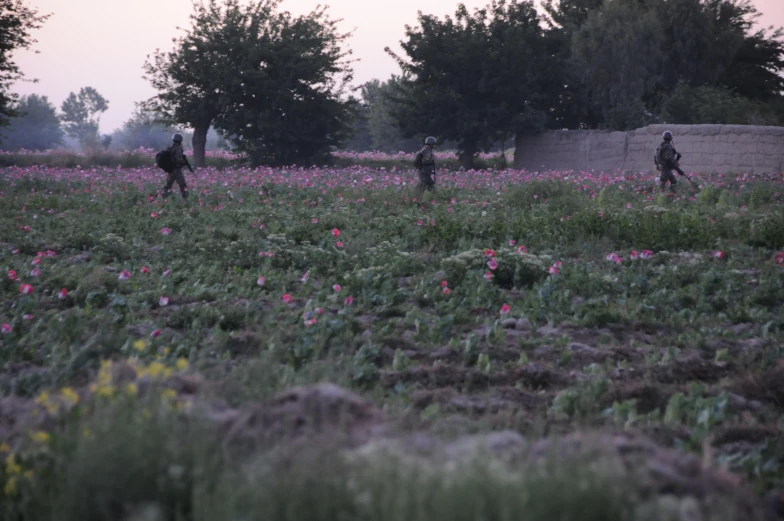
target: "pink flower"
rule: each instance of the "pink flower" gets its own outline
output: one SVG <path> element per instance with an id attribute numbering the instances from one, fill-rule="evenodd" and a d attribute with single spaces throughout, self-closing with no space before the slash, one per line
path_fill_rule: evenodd
<path id="1" fill-rule="evenodd" d="M 4 323 L 1 329 L 2 333 L 7 334 L 11 333 L 13 330 L 11 325 L 7 323 Z"/>
<path id="2" fill-rule="evenodd" d="M 257 285 L 260 286 L 264 286 L 266 282 L 266 281 L 265 277 L 261 276 L 257 279 Z"/>
<path id="3" fill-rule="evenodd" d="M 8 277 L 12 280 L 16 279 L 17 275 L 16 271 L 14 270 L 9 270 L 8 273 Z"/>
<path id="4" fill-rule="evenodd" d="M 291 295 L 289 294 L 284 294 L 283 298 L 282 299 L 284 303 L 289 303 L 293 302 L 293 299 Z"/>
<path id="5" fill-rule="evenodd" d="M 337 293 L 339 293 L 340 292 L 342 288 L 339 284 L 335 284 L 334 286 L 333 284 L 333 290 Z"/>
<path id="6" fill-rule="evenodd" d="M 604 216 L 604 212 L 602 211 L 600 211 L 599 214 L 600 217 L 603 217 Z"/>
<path id="7" fill-rule="evenodd" d="M 336 244 L 337 248 L 343 248 L 344 245 L 343 242 L 339 241 L 338 240 Z"/>
<path id="8" fill-rule="evenodd" d="M 518 248 L 518 252 L 522 253 L 526 253 L 527 251 L 526 246 L 524 245 L 520 245 Z"/>
<path id="9" fill-rule="evenodd" d="M 488 272 L 482 277 L 486 278 L 484 279 L 490 281 L 492 280 L 494 276 L 492 272 Z"/>
<path id="10" fill-rule="evenodd" d="M 339 229 L 336 228 L 332 230 L 332 235 L 335 237 L 339 237 L 341 233 Z"/>
<path id="11" fill-rule="evenodd" d="M 167 277 L 171 275 L 171 270 L 165 270 L 162 275 L 163 277 Z"/>
<path id="12" fill-rule="evenodd" d="M 492 270 L 493 270 L 497 269 L 498 265 L 497 261 L 496 260 L 491 258 L 487 263 L 488 267 Z"/>
<path id="13" fill-rule="evenodd" d="M 496 257 L 496 253 L 495 251 L 491 249 L 487 249 L 485 252 L 485 255 L 489 257 Z"/>
<path id="14" fill-rule="evenodd" d="M 142 273 L 146 274 L 149 273 L 149 269 L 145 266 L 141 268 Z"/>
<path id="15" fill-rule="evenodd" d="M 25 233 L 29 233 L 31 229 L 29 225 L 25 226 L 24 225 L 23 231 L 24 229 Z"/>
<path id="16" fill-rule="evenodd" d="M 444 280 L 441 282 L 441 286 L 443 287 L 447 287 L 448 285 L 448 281 Z"/>
<path id="17" fill-rule="evenodd" d="M 627 203 L 626 207 L 628 208 L 626 209 L 630 209 L 632 208 L 632 204 L 631 203 Z"/>
<path id="18" fill-rule="evenodd" d="M 559 267 L 555 265 L 552 265 L 548 270 L 548 272 L 552 275 L 557 275 L 559 272 Z"/>
<path id="19" fill-rule="evenodd" d="M 500 313 L 503 315 L 507 315 L 509 314 L 511 310 L 511 306 L 510 306 L 507 304 L 503 304 Z"/>
<path id="20" fill-rule="evenodd" d="M 156 329 L 151 334 L 151 336 L 152 338 L 156 338 L 161 334 L 161 330 L 160 329 Z"/>
<path id="21" fill-rule="evenodd" d="M 39 277 L 41 274 L 41 270 L 38 268 L 34 268 L 31 272 L 31 276 L 35 277 Z"/>
<path id="22" fill-rule="evenodd" d="M 13 251 L 12 249 L 12 254 L 14 255 L 18 255 L 19 253 L 19 249 L 14 249 Z"/>
<path id="23" fill-rule="evenodd" d="M 443 290 L 442 290 L 445 295 L 449 295 L 451 292 L 450 288 L 446 287 L 444 287 Z"/>
<path id="24" fill-rule="evenodd" d="M 315 218 L 311 220 L 312 225 L 313 224 L 317 224 L 319 222 L 318 219 Z"/>
<path id="25" fill-rule="evenodd" d="M 418 220 L 417 224 L 418 226 L 422 226 L 423 225 L 423 221 L 422 220 Z"/>
<path id="26" fill-rule="evenodd" d="M 606 260 L 619 264 L 622 263 L 622 258 L 617 255 L 618 254 L 612 253 L 608 255 L 607 254 Z"/>
<path id="27" fill-rule="evenodd" d="M 350 306 L 353 304 L 354 300 L 355 299 L 351 296 L 350 296 L 345 299 L 345 304 L 346 306 Z"/>
<path id="28" fill-rule="evenodd" d="M 34 316 L 31 314 L 24 314 L 23 317 L 24 320 L 28 321 L 33 320 Z"/>
<path id="29" fill-rule="evenodd" d="M 308 281 L 310 277 L 309 271 L 302 276 L 300 280 L 300 281 L 304 283 Z"/>
<path id="30" fill-rule="evenodd" d="M 159 216 L 160 215 L 156 212 L 151 212 L 151 214 L 150 214 L 152 218 L 158 218 Z"/>
<path id="31" fill-rule="evenodd" d="M 304 323 L 306 327 L 310 327 L 316 324 L 317 323 L 317 319 L 313 318 L 312 319 L 306 320 Z"/>
<path id="32" fill-rule="evenodd" d="M 37 257 L 33 259 L 32 264 L 35 265 L 40 265 L 41 263 L 41 258 L 39 257 Z"/>
<path id="33" fill-rule="evenodd" d="M 650 250 L 645 249 L 641 254 L 641 258 L 643 259 L 647 259 L 651 258 L 654 254 L 655 253 Z"/>
<path id="34" fill-rule="evenodd" d="M 172 230 L 168 228 L 162 228 L 161 230 L 161 234 L 165 236 L 167 236 L 171 234 L 172 232 Z"/>
<path id="35" fill-rule="evenodd" d="M 515 240 L 510 240 L 508 241 L 510 246 L 515 246 L 516 242 Z"/>
<path id="36" fill-rule="evenodd" d="M 34 288 L 32 285 L 28 284 L 22 284 L 20 287 L 20 292 L 25 295 L 28 295 L 33 293 L 34 292 Z"/>
<path id="37" fill-rule="evenodd" d="M 58 299 L 63 300 L 66 298 L 67 298 L 69 292 L 68 291 L 66 288 L 62 288 L 60 292 L 58 294 Z"/>
<path id="38" fill-rule="evenodd" d="M 717 259 L 724 259 L 725 257 L 725 253 L 722 251 L 720 250 L 713 252 L 712 256 Z"/>
<path id="39" fill-rule="evenodd" d="M 125 280 L 130 279 L 132 275 L 130 271 L 126 270 L 122 270 L 124 271 L 117 277 L 121 280 Z"/>
<path id="40" fill-rule="evenodd" d="M 640 258 L 640 254 L 635 250 L 633 250 L 630 255 L 630 257 L 632 260 L 636 260 Z"/>
<path id="41" fill-rule="evenodd" d="M 161 296 L 159 299 L 159 305 L 162 307 L 167 306 L 169 302 L 169 298 L 164 296 Z"/>

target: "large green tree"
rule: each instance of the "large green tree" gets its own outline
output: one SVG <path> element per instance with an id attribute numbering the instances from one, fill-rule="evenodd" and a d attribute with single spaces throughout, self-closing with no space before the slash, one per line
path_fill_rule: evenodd
<path id="1" fill-rule="evenodd" d="M 318 160 L 349 137 L 353 105 L 343 97 L 351 75 L 350 63 L 342 46 L 348 35 L 338 33 L 336 21 L 329 18 L 325 8 L 317 8 L 309 14 L 296 17 L 279 9 L 279 0 L 254 1 L 247 4 L 238 0 L 201 0 L 194 3 L 190 29 L 175 42 L 175 50 L 168 52 L 157 52 L 145 63 L 145 75 L 159 93 L 144 106 L 166 116 L 170 122 L 191 126 L 194 130 L 193 144 L 195 164 L 203 165 L 207 133 L 211 124 L 256 162 L 280 164 Z"/>
<path id="2" fill-rule="evenodd" d="M 556 62 L 549 59 L 544 31 L 532 1 L 525 0 L 495 0 L 489 5 L 470 14 L 464 4 L 459 5 L 453 17 L 447 16 L 442 19 L 419 12 L 417 27 L 406 26 L 406 38 L 400 43 L 404 56 L 399 56 L 387 48 L 387 52 L 397 60 L 404 74 L 393 99 L 395 103 L 394 115 L 405 136 L 428 134 L 455 141 L 460 151 L 462 166 L 472 169 L 476 153 L 520 131 L 537 131 L 546 125 L 548 93 L 557 88 Z"/>
<path id="3" fill-rule="evenodd" d="M 61 127 L 55 106 L 51 103 L 46 96 L 40 96 L 35 93 L 21 98 L 11 108 L 17 115 L 11 118 L 8 127 L 3 131 L 2 148 L 6 150 L 17 150 L 21 149 L 41 151 L 50 149 L 63 144 L 64 133 Z"/>
<path id="4" fill-rule="evenodd" d="M 61 105 L 61 116 L 66 134 L 70 137 L 78 139 L 83 148 L 88 149 L 96 148 L 99 143 L 100 116 L 108 109 L 109 103 L 94 87 L 84 87 L 77 93 L 71 92 Z"/>
<path id="5" fill-rule="evenodd" d="M 24 79 L 24 75 L 13 59 L 13 53 L 20 49 L 29 49 L 36 41 L 31 36 L 32 31 L 41 27 L 49 15 L 40 15 L 37 10 L 27 6 L 23 0 L 0 0 L 0 127 L 8 125 L 10 118 L 17 115 L 14 106 L 19 97 L 9 91 L 13 83 Z"/>

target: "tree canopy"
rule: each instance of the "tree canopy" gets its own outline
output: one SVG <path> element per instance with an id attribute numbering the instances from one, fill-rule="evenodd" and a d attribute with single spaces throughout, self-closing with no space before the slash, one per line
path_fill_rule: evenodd
<path id="1" fill-rule="evenodd" d="M 44 151 L 62 145 L 64 134 L 54 105 L 50 103 L 47 97 L 32 94 L 21 98 L 11 108 L 17 115 L 10 119 L 8 127 L 2 133 L 2 149 L 7 150 L 27 150 Z"/>
<path id="2" fill-rule="evenodd" d="M 406 38 L 400 43 L 404 56 L 399 56 L 387 48 L 387 52 L 397 60 L 403 75 L 394 95 L 394 117 L 405 136 L 428 134 L 455 141 L 459 149 L 463 166 L 471 169 L 477 151 L 488 151 L 492 144 L 520 131 L 537 131 L 546 125 L 548 92 L 557 80 L 554 61 L 548 60 L 546 36 L 532 1 L 526 0 L 493 0 L 489 6 L 470 13 L 463 3 L 459 5 L 453 17 L 447 16 L 442 19 L 419 12 L 417 27 L 406 26 Z"/>
<path id="3" fill-rule="evenodd" d="M 13 59 L 13 53 L 20 49 L 29 49 L 37 41 L 31 37 L 32 31 L 40 28 L 50 15 L 40 15 L 37 10 L 27 6 L 23 0 L 0 0 L 0 127 L 8 125 L 10 118 L 18 115 L 13 106 L 19 97 L 8 90 L 14 82 L 24 79 L 24 75 Z"/>
<path id="4" fill-rule="evenodd" d="M 64 124 L 65 133 L 70 137 L 78 139 L 83 148 L 95 148 L 99 143 L 100 115 L 107 110 L 109 105 L 107 100 L 93 87 L 84 87 L 77 93 L 71 92 L 62 104 L 61 109 L 62 113 L 61 118 Z"/>
<path id="5" fill-rule="evenodd" d="M 146 77 L 158 91 L 157 95 L 146 103 L 146 107 L 162 114 L 172 123 L 187 124 L 194 128 L 194 158 L 197 165 L 203 165 L 207 131 L 212 124 L 240 150 L 247 153 L 255 163 L 279 164 L 314 161 L 348 140 L 354 104 L 345 94 L 352 75 L 348 51 L 342 48 L 348 36 L 337 31 L 337 21 L 329 18 L 326 8 L 319 7 L 306 15 L 295 16 L 279 9 L 279 0 L 254 1 L 246 5 L 238 0 L 200 0 L 194 4 L 190 30 L 175 42 L 175 50 L 168 52 L 156 52 L 145 64 Z"/>

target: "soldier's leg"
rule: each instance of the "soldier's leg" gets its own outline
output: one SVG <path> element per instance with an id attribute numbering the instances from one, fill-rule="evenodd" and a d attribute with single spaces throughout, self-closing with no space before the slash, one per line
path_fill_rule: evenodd
<path id="1" fill-rule="evenodd" d="M 675 188 L 677 184 L 677 180 L 672 172 L 669 172 L 670 192 L 674 194 L 676 193 L 676 189 Z"/>
<path id="2" fill-rule="evenodd" d="M 181 194 L 183 199 L 187 199 L 189 195 L 187 188 L 187 186 L 183 172 L 180 169 L 176 177 L 176 181 L 179 186 Z"/>
<path id="3" fill-rule="evenodd" d="M 172 192 L 171 189 L 175 181 L 174 177 L 173 172 L 171 173 L 167 173 L 167 177 L 165 185 L 161 195 L 165 197 L 171 195 Z"/>

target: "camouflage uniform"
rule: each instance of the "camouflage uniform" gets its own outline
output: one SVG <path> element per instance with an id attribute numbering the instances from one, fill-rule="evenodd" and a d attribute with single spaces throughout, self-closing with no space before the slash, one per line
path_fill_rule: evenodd
<path id="1" fill-rule="evenodd" d="M 430 191 L 434 190 L 435 182 L 433 178 L 435 174 L 435 159 L 433 147 L 427 144 L 423 149 L 418 152 L 417 156 L 421 158 L 421 166 L 419 170 L 420 182 L 419 186 L 421 191 L 429 190 Z"/>
<path id="2" fill-rule="evenodd" d="M 660 181 L 661 190 L 664 190 L 667 182 L 670 181 L 670 191 L 675 194 L 675 188 L 677 181 L 673 173 L 673 170 L 680 171 L 680 167 L 677 158 L 677 152 L 670 141 L 663 141 L 657 149 L 656 154 L 657 165 L 659 165 L 661 170 Z"/>
<path id="3" fill-rule="evenodd" d="M 182 168 L 189 165 L 184 155 L 182 144 L 174 142 L 170 147 L 170 151 L 172 162 L 175 166 L 173 171 L 167 174 L 167 179 L 163 194 L 165 196 L 171 195 L 171 189 L 175 181 L 179 186 L 183 199 L 187 199 L 189 194 Z"/>

